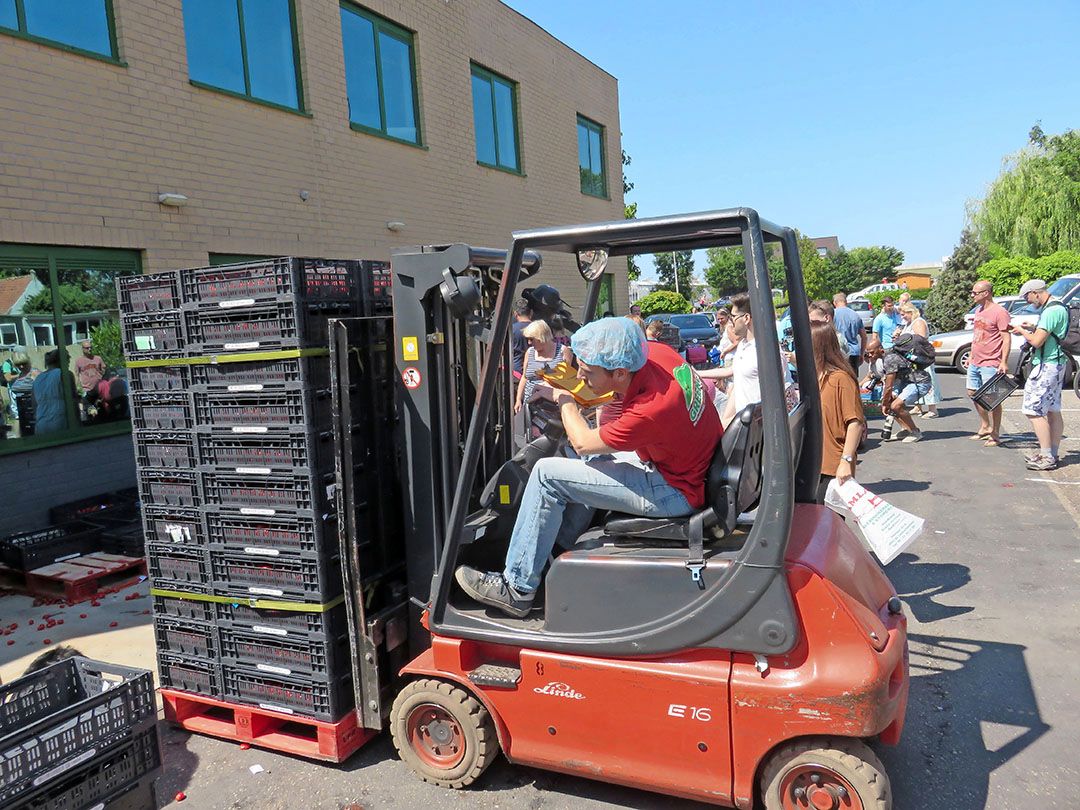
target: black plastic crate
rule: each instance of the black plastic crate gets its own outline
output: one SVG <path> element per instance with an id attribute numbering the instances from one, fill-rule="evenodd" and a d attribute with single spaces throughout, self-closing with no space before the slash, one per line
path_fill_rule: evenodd
<path id="1" fill-rule="evenodd" d="M 177 469 L 191 470 L 198 465 L 192 432 L 188 431 L 153 431 L 137 430 L 134 434 L 134 445 L 137 464 L 140 468 Z"/>
<path id="2" fill-rule="evenodd" d="M 219 629 L 221 659 L 223 664 L 245 667 L 280 677 L 315 676 L 323 680 L 352 670 L 348 656 L 348 634 L 344 633 L 322 638 L 312 635 L 304 637 L 277 636 L 224 627 Z"/>
<path id="3" fill-rule="evenodd" d="M 117 279 L 118 303 L 121 314 L 125 315 L 178 309 L 181 305 L 179 275 L 177 271 L 166 271 L 151 274 L 122 276 Z"/>
<path id="4" fill-rule="evenodd" d="M 238 302 L 281 296 L 289 296 L 301 301 L 324 302 L 360 302 L 370 290 L 369 274 L 365 273 L 362 262 L 354 260 L 310 259 L 289 257 L 262 260 L 237 264 L 182 270 L 184 304 L 219 304 L 234 305 Z"/>
<path id="5" fill-rule="evenodd" d="M 157 728 L 154 726 L 133 736 L 127 744 L 104 756 L 95 757 L 78 769 L 45 786 L 31 798 L 7 810 L 88 810 L 100 808 L 111 810 L 149 809 L 148 805 L 135 803 L 137 798 L 153 795 L 147 788 L 162 772 L 162 761 Z"/>
<path id="6" fill-rule="evenodd" d="M 314 678 L 286 678 L 223 664 L 224 697 L 228 700 L 257 705 L 264 709 L 296 714 L 334 723 L 355 706 L 350 674 L 344 674 L 328 681 Z"/>
<path id="7" fill-rule="evenodd" d="M 175 366 L 150 366 L 142 367 L 136 366 L 128 369 L 129 381 L 129 386 L 132 393 L 149 392 L 184 391 L 190 389 L 192 373 L 189 366 L 184 365 Z"/>
<path id="8" fill-rule="evenodd" d="M 234 432 L 261 432 L 273 429 L 287 429 L 293 426 L 303 426 L 310 430 L 330 430 L 331 395 L 329 391 L 307 391 L 298 388 L 294 390 L 251 393 L 193 393 L 195 419 L 200 427 L 223 428 L 227 429 L 240 428 L 244 430 Z"/>
<path id="9" fill-rule="evenodd" d="M 0 806 L 9 807 L 17 797 L 27 795 L 85 761 L 87 756 L 97 756 L 131 740 L 136 733 L 156 725 L 156 711 L 152 674 L 146 671 L 74 657 L 25 676 L 0 687 Z"/>
<path id="10" fill-rule="evenodd" d="M 100 528 L 100 544 L 103 551 L 133 557 L 144 557 L 145 532 L 141 514 L 137 511 L 117 513 L 107 511 L 86 519 L 87 523 Z"/>
<path id="11" fill-rule="evenodd" d="M 28 571 L 78 556 L 102 550 L 100 542 L 100 528 L 83 521 L 72 521 L 61 525 L 35 531 L 17 533 L 0 540 L 0 561 L 11 568 L 22 571 Z"/>
<path id="12" fill-rule="evenodd" d="M 187 343 L 182 312 L 178 311 L 151 313 L 121 317 L 121 329 L 124 354 L 127 360 L 152 360 L 175 359 L 183 356 Z"/>
<path id="13" fill-rule="evenodd" d="M 217 615 L 216 606 L 214 602 L 195 599 L 159 596 L 155 595 L 153 599 L 153 610 L 155 617 L 165 617 L 192 621 L 216 623 Z"/>
<path id="14" fill-rule="evenodd" d="M 338 553 L 336 533 L 326 528 L 320 518 L 263 518 L 210 512 L 206 516 L 207 540 L 215 551 L 242 553 L 247 549 L 269 555 L 322 554 L 328 552 L 333 555 Z"/>
<path id="15" fill-rule="evenodd" d="M 164 392 L 153 391 L 135 393 L 130 397 L 132 426 L 138 431 L 165 431 L 190 430 L 194 425 L 194 414 L 190 394 L 183 391 L 170 391 Z"/>
<path id="16" fill-rule="evenodd" d="M 347 633 L 345 606 L 341 604 L 327 611 L 271 610 L 253 607 L 245 602 L 214 603 L 218 627 L 223 630 L 227 628 L 242 629 L 269 637 L 286 637 L 291 638 L 313 636 L 325 638 Z"/>
<path id="17" fill-rule="evenodd" d="M 286 300 L 255 304 L 242 310 L 196 309 L 185 310 L 185 327 L 189 353 L 193 356 L 239 353 L 254 351 L 274 351 L 302 348 L 325 348 L 328 344 L 328 318 L 356 314 L 351 312 L 327 312 L 322 305 L 304 304 Z"/>
<path id="18" fill-rule="evenodd" d="M 162 687 L 191 692 L 210 697 L 219 698 L 224 696 L 221 667 L 216 661 L 187 657 L 159 651 L 157 656 L 160 682 Z"/>
<path id="19" fill-rule="evenodd" d="M 262 433 L 234 433 L 221 430 L 199 431 L 196 438 L 198 465 L 234 472 L 247 468 L 287 471 L 297 468 L 311 468 L 329 472 L 333 464 L 332 434 L 328 431 L 315 433 L 304 430 L 294 431 L 276 429 Z"/>
<path id="20" fill-rule="evenodd" d="M 317 356 L 272 360 L 205 363 L 195 364 L 190 367 L 191 384 L 198 390 L 213 391 L 257 391 L 296 387 L 308 390 L 328 390 L 330 386 L 330 366 L 328 356 Z"/>
<path id="21" fill-rule="evenodd" d="M 143 506 L 154 506 L 188 508 L 197 508 L 202 505 L 203 500 L 198 475 L 195 471 L 140 469 L 137 475 Z"/>
<path id="22" fill-rule="evenodd" d="M 268 598 L 323 603 L 341 594 L 343 590 L 340 557 L 328 555 L 292 558 L 214 551 L 210 556 L 214 592 L 219 595 L 246 598 Z"/>
<path id="23" fill-rule="evenodd" d="M 155 616 L 154 622 L 156 643 L 158 651 L 189 657 L 195 657 L 213 660 L 219 658 L 221 649 L 217 628 L 214 624 L 161 616 Z"/>
<path id="24" fill-rule="evenodd" d="M 146 550 L 148 567 L 153 587 L 166 590 L 184 589 L 190 585 L 205 587 L 210 581 L 211 569 L 207 554 L 204 550 L 185 547 L 171 546 L 149 543 Z"/>
<path id="25" fill-rule="evenodd" d="M 49 519 L 51 524 L 58 524 L 94 516 L 107 511 L 114 512 L 118 511 L 137 512 L 139 508 L 139 495 L 136 486 L 126 489 L 112 492 L 108 492 L 55 506 L 49 509 Z"/>
<path id="26" fill-rule="evenodd" d="M 333 473 L 313 473 L 308 470 L 295 470 L 291 472 L 277 472 L 269 474 L 245 474 L 207 471 L 203 475 L 203 494 L 206 505 L 250 516 L 289 516 L 312 517 L 328 513 L 332 500 Z"/>
<path id="27" fill-rule="evenodd" d="M 148 505 L 144 509 L 144 517 L 146 536 L 149 541 L 164 546 L 178 546 L 199 549 L 206 547 L 207 540 L 202 517 L 198 512 L 181 510 Z"/>

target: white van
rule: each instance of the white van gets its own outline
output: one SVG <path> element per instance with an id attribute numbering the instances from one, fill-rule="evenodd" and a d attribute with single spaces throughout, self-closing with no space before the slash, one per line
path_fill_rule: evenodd
<path id="1" fill-rule="evenodd" d="M 901 290 L 900 286 L 895 283 L 878 283 L 869 286 L 859 291 L 848 296 L 849 300 L 865 299 L 870 295 L 875 293 L 893 290 Z"/>

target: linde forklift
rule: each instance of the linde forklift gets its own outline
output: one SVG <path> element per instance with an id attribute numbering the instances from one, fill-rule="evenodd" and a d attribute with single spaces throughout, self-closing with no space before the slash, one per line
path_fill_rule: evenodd
<path id="1" fill-rule="evenodd" d="M 754 323 L 774 323 L 765 246 L 781 247 L 791 301 L 806 299 L 794 232 L 742 209 L 514 232 L 508 252 L 455 245 L 399 249 L 392 254 L 393 337 L 367 318 L 332 321 L 335 403 L 349 403 L 348 392 L 363 375 L 396 387 L 394 412 L 374 401 L 368 411 L 336 407 L 337 491 L 358 720 L 373 733 L 389 726 L 399 755 L 425 782 L 461 789 L 477 780 L 500 752 L 512 762 L 722 805 L 743 808 L 891 808 L 888 776 L 868 743 L 898 743 L 908 696 L 906 620 L 892 585 L 845 522 L 815 500 L 820 464 L 821 428 L 817 387 L 803 385 L 799 405 L 788 411 L 775 329 L 755 332 L 762 402 L 747 406 L 726 430 L 707 473 L 705 506 L 688 517 L 656 519 L 602 512 L 574 547 L 551 559 L 534 612 L 518 620 L 476 604 L 455 585 L 452 572 L 461 564 L 500 570 L 528 473 L 538 459 L 565 451 L 566 440 L 556 409 L 538 405 L 532 417 L 540 435 L 514 452 L 509 340 L 513 304 L 552 253 L 572 254 L 587 285 L 581 322 L 593 316 L 609 257 L 733 246 L 743 248 Z M 791 308 L 799 379 L 815 380 L 807 311 Z M 573 325 L 571 312 L 546 313 Z"/>

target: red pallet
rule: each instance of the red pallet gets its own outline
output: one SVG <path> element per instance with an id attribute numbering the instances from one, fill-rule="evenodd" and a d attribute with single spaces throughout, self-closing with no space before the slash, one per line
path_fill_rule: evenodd
<path id="1" fill-rule="evenodd" d="M 307 758 L 337 763 L 343 762 L 380 732 L 358 726 L 356 711 L 350 711 L 337 722 L 332 723 L 220 700 L 200 695 L 163 688 L 159 690 L 163 702 L 166 719 L 189 731 L 253 745 Z"/>
<path id="2" fill-rule="evenodd" d="M 118 590 L 136 582 L 147 573 L 145 559 L 99 552 L 36 569 L 25 574 L 26 590 L 33 596 L 46 599 L 61 599 L 70 604 L 88 600 L 102 594 Z"/>

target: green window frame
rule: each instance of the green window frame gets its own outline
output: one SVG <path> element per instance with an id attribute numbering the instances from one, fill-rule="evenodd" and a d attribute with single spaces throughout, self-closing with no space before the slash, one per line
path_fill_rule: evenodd
<path id="1" fill-rule="evenodd" d="M 518 83 L 485 68 L 475 63 L 471 63 L 471 82 L 472 88 L 477 161 L 480 165 L 516 174 L 522 174 L 519 121 Z M 505 98 L 509 94 L 509 109 L 503 104 L 500 111 L 499 96 Z M 490 134 L 488 130 L 488 115 L 490 115 Z M 508 132 L 507 127 L 512 127 L 512 137 Z"/>
<path id="2" fill-rule="evenodd" d="M 607 180 L 606 143 L 604 126 L 578 114 L 577 119 L 580 189 L 583 194 L 609 200 Z M 599 172 L 595 171 L 599 166 Z"/>
<path id="3" fill-rule="evenodd" d="M 424 147 L 420 113 L 416 61 L 415 33 L 351 2 L 340 2 L 342 20 L 344 55 L 346 70 L 346 90 L 350 128 L 357 131 L 384 137 L 397 142 Z M 351 76 L 360 81 L 359 74 L 366 65 L 356 63 L 351 65 L 350 46 L 345 29 L 349 13 L 370 24 L 372 32 L 371 51 L 375 77 L 379 123 L 377 127 L 358 119 L 362 113 L 353 109 L 353 92 L 360 93 L 363 89 L 357 86 L 349 87 Z M 387 65 L 383 52 L 384 46 L 384 37 L 405 46 L 408 51 L 409 84 L 411 97 L 406 105 L 399 99 L 392 105 L 388 101 L 388 83 L 385 76 Z M 416 133 L 412 138 L 403 136 L 399 131 L 409 129 L 408 122 L 390 122 L 391 105 L 397 109 L 398 115 L 406 106 L 411 110 L 412 120 L 411 124 Z"/>
<path id="4" fill-rule="evenodd" d="M 55 37 L 41 35 L 32 30 L 33 26 L 29 21 L 26 6 L 27 0 L 0 0 L 8 8 L 8 16 L 13 10 L 15 26 L 5 25 L 0 21 L 0 33 L 88 57 L 122 66 L 127 65 L 118 58 L 118 46 L 112 0 L 102 0 L 108 41 L 108 50 L 96 50 L 71 43 Z"/>
<path id="5" fill-rule="evenodd" d="M 295 0 L 288 0 L 289 22 L 296 100 L 295 106 L 256 95 L 252 90 L 252 80 L 244 12 L 244 0 L 235 0 L 242 74 L 244 89 L 240 91 L 192 78 L 190 61 L 193 48 L 190 38 L 194 33 L 190 30 L 186 12 L 184 22 L 189 64 L 189 82 L 193 86 L 250 101 L 277 109 L 311 117 L 306 109 L 301 64 Z M 230 4 L 233 0 L 221 0 Z M 188 8 L 185 2 L 185 13 Z"/>
<path id="6" fill-rule="evenodd" d="M 109 314 L 107 320 L 119 320 L 111 279 L 120 275 L 138 274 L 143 271 L 140 251 L 102 248 L 80 248 L 0 243 L 0 278 L 32 273 L 50 294 L 52 311 L 40 313 L 38 326 L 53 337 L 70 335 L 74 343 L 86 319 L 73 313 L 65 313 L 61 287 L 70 285 L 101 298 L 100 306 L 89 315 Z M 83 425 L 80 420 L 78 403 L 68 384 L 62 384 L 67 427 L 47 434 L 8 438 L 11 434 L 5 431 L 0 439 L 0 457 L 75 442 L 131 433 L 129 418 L 100 424 Z M 68 274 L 84 273 L 101 273 L 97 281 L 107 281 L 108 289 L 91 290 L 84 279 L 74 276 L 67 282 Z M 60 368 L 70 371 L 74 359 L 64 338 L 54 341 L 60 353 Z M 3 404 L 5 409 L 0 424 L 14 425 L 7 408 L 11 391 L 4 388 Z M 31 329 L 24 321 L 20 347 L 33 355 L 29 347 L 29 337 L 25 332 Z M 112 367 L 121 365 L 124 359 L 120 356 L 106 359 Z M 16 353 L 6 347 L 0 347 L 0 359 Z"/>

